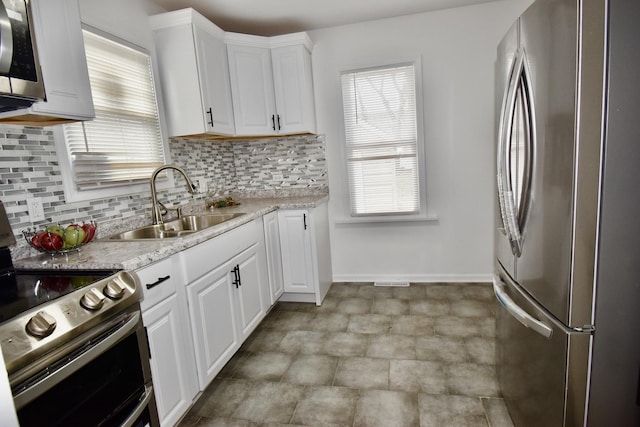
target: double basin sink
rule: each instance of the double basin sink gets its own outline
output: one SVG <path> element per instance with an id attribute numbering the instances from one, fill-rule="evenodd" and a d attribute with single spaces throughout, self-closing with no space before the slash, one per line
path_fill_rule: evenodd
<path id="1" fill-rule="evenodd" d="M 220 224 L 237 217 L 244 215 L 246 213 L 229 213 L 227 214 L 200 214 L 183 216 L 177 219 L 160 224 L 144 226 L 139 228 L 114 235 L 108 238 L 111 240 L 138 240 L 174 238 L 186 236 Z"/>

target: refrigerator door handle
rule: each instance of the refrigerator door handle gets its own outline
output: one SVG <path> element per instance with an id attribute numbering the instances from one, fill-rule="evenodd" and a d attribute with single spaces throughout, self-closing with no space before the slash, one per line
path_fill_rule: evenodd
<path id="1" fill-rule="evenodd" d="M 500 213 L 504 227 L 500 231 L 507 237 L 510 242 L 513 252 L 516 253 L 516 248 L 515 243 L 519 238 L 518 232 L 513 203 L 513 194 L 508 190 L 508 186 L 506 182 L 506 153 L 508 142 L 511 137 L 511 130 L 513 119 L 513 112 L 516 100 L 516 91 L 519 81 L 520 55 L 520 51 L 516 51 L 514 60 L 510 70 L 506 89 L 503 96 L 498 133 L 497 154 L 497 180 L 498 200 L 500 209 Z"/>
<path id="2" fill-rule="evenodd" d="M 530 190 L 531 175 L 533 171 L 533 145 L 535 145 L 535 112 L 531 74 L 528 65 L 527 55 L 524 48 L 519 48 L 515 53 L 515 57 L 509 75 L 509 79 L 502 103 L 498 133 L 497 167 L 498 199 L 506 236 L 511 242 L 512 251 L 517 257 L 521 256 L 523 243 L 523 230 L 531 195 Z M 512 153 L 514 141 L 514 126 L 518 127 L 517 136 L 521 132 L 526 139 L 524 144 L 519 143 L 517 137 L 516 142 L 517 151 L 523 151 L 522 155 Z M 516 181 L 514 189 L 514 164 L 517 170 L 522 169 L 515 176 Z"/>
<path id="3" fill-rule="evenodd" d="M 515 303 L 507 294 L 504 290 L 504 284 L 497 274 L 493 276 L 493 286 L 496 297 L 500 303 L 512 316 L 526 327 L 531 329 L 548 339 L 552 337 L 553 330 L 548 326 L 542 322 L 536 319 Z"/>
<path id="4" fill-rule="evenodd" d="M 508 310 L 510 309 L 502 303 L 504 302 L 499 298 L 505 297 L 512 303 L 512 307 L 516 307 L 531 317 L 528 313 L 514 303 L 504 290 L 505 283 L 502 279 L 503 276 L 508 283 L 509 281 L 509 286 L 513 288 L 530 304 L 538 308 L 541 314 L 546 320 L 554 325 L 565 333 L 570 334 L 593 334 L 595 331 L 595 326 L 592 324 L 588 324 L 581 327 L 570 327 L 566 325 L 558 319 L 550 312 L 546 308 L 542 306 L 523 290 L 520 285 L 513 281 L 502 265 L 498 261 L 497 268 L 500 275 L 494 275 L 494 291 L 501 304 Z M 500 292 L 500 296 L 497 295 L 496 288 Z M 532 319 L 538 321 L 537 319 Z"/>

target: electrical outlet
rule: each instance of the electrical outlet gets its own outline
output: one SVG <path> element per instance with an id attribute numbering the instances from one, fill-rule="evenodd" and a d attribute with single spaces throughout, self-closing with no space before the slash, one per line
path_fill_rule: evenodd
<path id="1" fill-rule="evenodd" d="M 206 193 L 208 189 L 207 186 L 207 182 L 205 178 L 198 178 L 198 189 L 199 193 Z"/>
<path id="2" fill-rule="evenodd" d="M 27 198 L 27 204 L 30 222 L 34 223 L 35 222 L 44 220 L 45 218 L 42 201 L 40 198 Z"/>

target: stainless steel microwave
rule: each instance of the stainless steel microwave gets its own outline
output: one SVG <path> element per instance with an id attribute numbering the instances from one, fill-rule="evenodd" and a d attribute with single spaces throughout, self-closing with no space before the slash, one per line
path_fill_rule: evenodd
<path id="1" fill-rule="evenodd" d="M 29 107 L 36 100 L 45 98 L 45 91 L 38 59 L 29 0 L 0 0 L 0 112 Z"/>

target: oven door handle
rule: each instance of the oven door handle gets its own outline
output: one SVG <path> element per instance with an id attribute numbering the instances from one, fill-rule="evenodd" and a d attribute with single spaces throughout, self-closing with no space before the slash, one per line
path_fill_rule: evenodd
<path id="1" fill-rule="evenodd" d="M 94 345 L 74 359 L 57 370 L 44 377 L 28 388 L 14 395 L 14 404 L 17 410 L 21 408 L 67 378 L 77 371 L 91 362 L 112 346 L 127 336 L 138 327 L 140 319 L 140 313 L 137 311 L 128 315 L 129 319 L 118 329 L 110 335 L 105 338 Z"/>
<path id="2" fill-rule="evenodd" d="M 139 400 L 139 404 L 127 419 L 123 422 L 122 427 L 132 427 L 138 420 L 140 416 L 144 411 L 147 407 L 153 396 L 153 386 L 145 384 L 145 389 L 141 396 Z"/>

